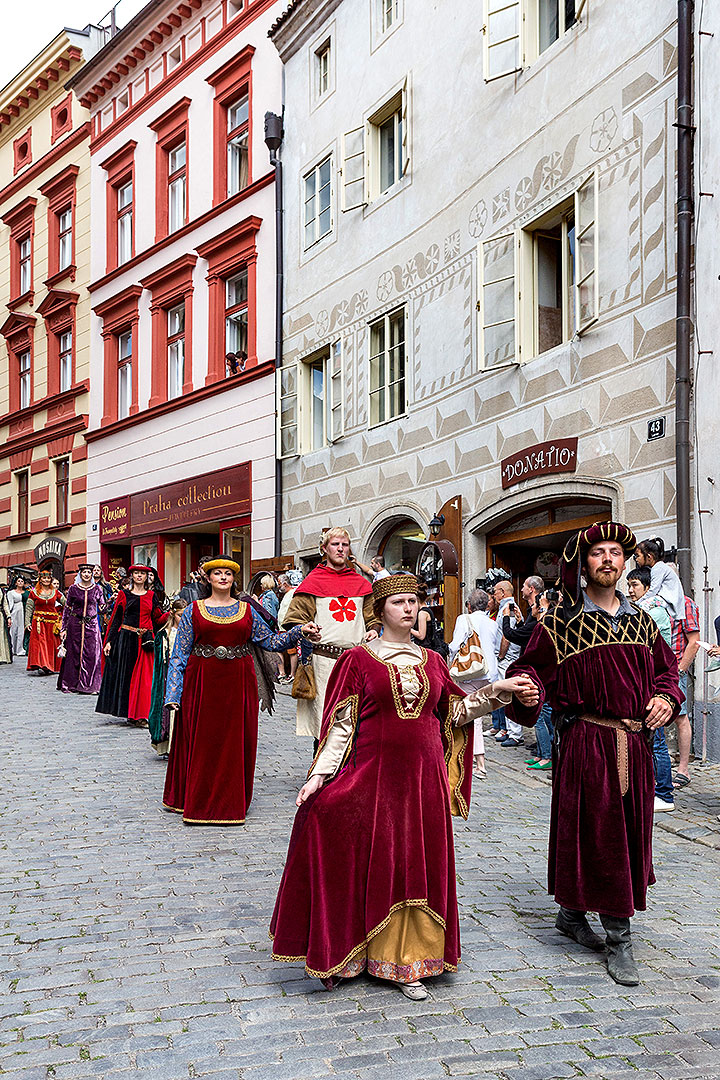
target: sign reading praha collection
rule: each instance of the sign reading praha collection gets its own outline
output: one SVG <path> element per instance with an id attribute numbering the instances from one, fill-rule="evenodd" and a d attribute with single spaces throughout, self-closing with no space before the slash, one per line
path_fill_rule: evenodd
<path id="1" fill-rule="evenodd" d="M 542 476 L 560 473 L 575 472 L 577 468 L 577 437 L 566 439 L 560 439 L 534 445 L 506 458 L 501 461 L 502 488 L 506 489 L 520 482 Z"/>
<path id="2" fill-rule="evenodd" d="M 192 478 L 104 503 L 100 507 L 100 541 L 106 543 L 181 528 L 188 525 L 234 518 L 249 515 L 251 508 L 250 465 L 246 463 L 241 465 Z"/>

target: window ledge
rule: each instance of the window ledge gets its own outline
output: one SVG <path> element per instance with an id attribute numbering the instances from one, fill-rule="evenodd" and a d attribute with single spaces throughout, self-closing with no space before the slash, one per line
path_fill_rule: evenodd
<path id="1" fill-rule="evenodd" d="M 32 534 L 29 530 L 24 532 L 14 533 L 10 534 L 7 538 L 8 541 L 11 541 L 23 539 L 30 538 Z"/>
<path id="2" fill-rule="evenodd" d="M 410 185 L 412 178 L 410 166 L 408 169 L 404 176 L 383 193 L 373 197 L 363 206 L 363 217 L 367 216 L 383 206 L 400 194 Z"/>
<path id="3" fill-rule="evenodd" d="M 7 308 L 12 311 L 14 309 L 26 303 L 32 305 L 34 300 L 34 290 L 29 290 L 19 296 L 10 299 L 7 303 Z"/>
<path id="4" fill-rule="evenodd" d="M 72 524 L 69 522 L 48 526 L 44 532 L 53 533 L 70 530 L 72 529 Z"/>
<path id="5" fill-rule="evenodd" d="M 379 429 L 392 423 L 405 418 L 409 415 L 407 410 L 402 413 L 385 420 L 372 425 L 368 423 L 367 431 L 374 431 Z"/>
<path id="6" fill-rule="evenodd" d="M 44 282 L 46 288 L 51 289 L 55 287 L 66 279 L 70 279 L 71 283 L 75 281 L 77 270 L 77 265 L 71 264 L 47 278 Z"/>

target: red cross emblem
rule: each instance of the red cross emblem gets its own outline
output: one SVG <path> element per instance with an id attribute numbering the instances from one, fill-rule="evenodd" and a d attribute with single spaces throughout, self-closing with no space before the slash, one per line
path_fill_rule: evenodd
<path id="1" fill-rule="evenodd" d="M 329 611 L 331 612 L 333 619 L 339 622 L 348 621 L 353 621 L 357 610 L 354 601 L 348 598 L 341 597 L 331 601 L 329 605 Z"/>

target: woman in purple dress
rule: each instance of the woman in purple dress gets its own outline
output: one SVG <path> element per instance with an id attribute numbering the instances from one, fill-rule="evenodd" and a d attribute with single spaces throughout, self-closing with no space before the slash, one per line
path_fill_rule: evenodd
<path id="1" fill-rule="evenodd" d="M 63 615 L 60 636 L 65 654 L 62 661 L 58 678 L 57 688 L 61 691 L 95 695 L 99 691 L 102 673 L 101 666 L 101 652 L 102 646 L 98 614 L 104 609 L 106 602 L 102 586 L 93 581 L 93 564 L 84 564 L 79 567 L 79 572 L 75 583 L 68 589 Z"/>

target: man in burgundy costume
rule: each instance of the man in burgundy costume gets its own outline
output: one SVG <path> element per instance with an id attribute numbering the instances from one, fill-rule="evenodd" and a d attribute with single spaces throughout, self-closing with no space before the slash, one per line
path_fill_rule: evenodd
<path id="1" fill-rule="evenodd" d="M 634 551 L 635 537 L 626 525 L 606 521 L 582 530 L 567 543 L 561 563 L 562 603 L 537 626 L 523 655 L 508 669 L 508 677 L 527 673 L 541 692 L 537 705 L 528 708 L 514 698 L 508 714 L 525 726 L 533 726 L 545 701 L 552 706 L 557 736 L 553 757 L 553 781 L 548 874 L 549 892 L 560 906 L 555 927 L 587 948 L 601 950 L 604 944 L 587 923 L 586 911 L 597 911 L 606 934 L 608 972 L 616 982 L 631 986 L 640 982 L 631 944 L 630 918 L 636 910 L 646 910 L 646 888 L 655 881 L 652 863 L 654 780 L 652 748 L 653 732 L 677 716 L 681 702 L 676 659 L 651 617 L 616 590 L 627 556 Z M 582 590 L 581 573 L 588 583 Z"/>

